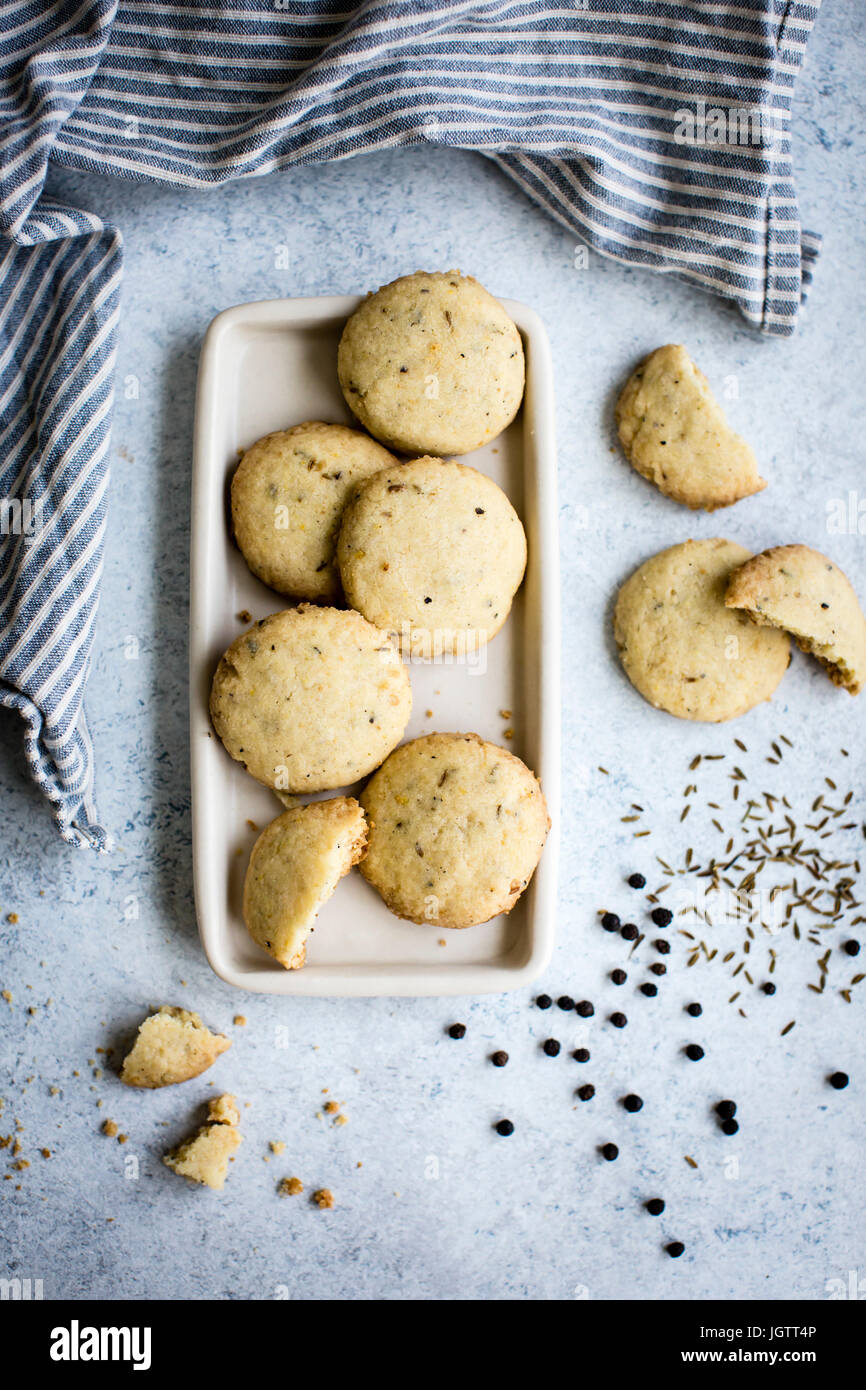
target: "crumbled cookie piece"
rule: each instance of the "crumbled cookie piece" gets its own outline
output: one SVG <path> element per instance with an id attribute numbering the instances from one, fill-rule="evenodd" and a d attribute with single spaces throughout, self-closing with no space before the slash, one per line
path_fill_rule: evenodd
<path id="1" fill-rule="evenodd" d="M 199 1075 L 212 1065 L 217 1058 L 231 1046 L 230 1040 L 222 1035 L 210 1033 L 198 1015 L 178 1007 L 164 1006 L 141 1023 L 135 1043 L 123 1063 L 120 1079 L 129 1086 L 153 1089 L 180 1083 Z"/>
<path id="2" fill-rule="evenodd" d="M 293 1176 L 282 1179 L 278 1187 L 278 1192 L 280 1196 L 298 1195 L 304 1191 L 303 1184 L 299 1178 Z"/>
<path id="3" fill-rule="evenodd" d="M 219 1191 L 224 1185 L 230 1159 L 243 1140 L 239 1130 L 239 1113 L 235 1096 L 225 1094 L 208 1103 L 208 1119 L 189 1140 L 185 1141 L 164 1156 L 163 1162 L 175 1173 Z"/>
<path id="4" fill-rule="evenodd" d="M 313 1200 L 320 1210 L 326 1210 L 333 1209 L 335 1205 L 335 1200 L 332 1192 L 328 1189 L 320 1189 L 313 1193 Z"/>
<path id="5" fill-rule="evenodd" d="M 101 1127 L 101 1132 L 108 1137 L 116 1137 L 118 1133 L 118 1126 L 115 1121 L 109 1118 L 106 1118 Z"/>

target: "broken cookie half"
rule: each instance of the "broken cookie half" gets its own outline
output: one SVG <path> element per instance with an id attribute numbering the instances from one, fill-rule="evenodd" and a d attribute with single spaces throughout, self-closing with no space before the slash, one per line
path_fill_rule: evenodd
<path id="1" fill-rule="evenodd" d="M 619 437 L 630 464 L 665 495 L 693 509 L 717 510 L 763 490 L 767 483 L 759 476 L 756 458 L 749 444 L 731 429 L 704 376 L 681 345 L 665 345 L 648 354 L 629 378 L 617 402 L 616 415 Z"/>
<path id="2" fill-rule="evenodd" d="M 183 1082 L 199 1075 L 212 1065 L 218 1057 L 231 1046 L 230 1040 L 222 1035 L 211 1033 L 196 1013 L 172 1006 L 164 1006 L 143 1021 L 133 1046 L 123 1063 L 119 1079 L 129 1086 L 154 1089 Z"/>
<path id="3" fill-rule="evenodd" d="M 771 548 L 755 556 L 732 574 L 726 591 L 725 606 L 744 610 L 756 624 L 784 629 L 794 637 L 801 649 L 817 658 L 833 682 L 855 696 L 866 682 L 866 621 L 854 589 L 843 572 L 823 554 L 804 545 L 794 544 Z"/>
<path id="4" fill-rule="evenodd" d="M 291 808 L 270 823 L 255 842 L 245 880 L 243 906 L 244 920 L 253 939 L 287 969 L 300 969 L 306 960 L 306 942 L 321 906 L 331 897 L 340 879 L 363 858 L 367 847 L 367 822 L 360 804 L 352 797 L 337 797 Z"/>
<path id="5" fill-rule="evenodd" d="M 239 1113 L 235 1096 L 224 1094 L 208 1103 L 208 1119 L 189 1140 L 183 1142 L 163 1157 L 164 1163 L 176 1173 L 195 1182 L 219 1191 L 224 1186 L 230 1159 L 243 1140 L 239 1130 Z"/>

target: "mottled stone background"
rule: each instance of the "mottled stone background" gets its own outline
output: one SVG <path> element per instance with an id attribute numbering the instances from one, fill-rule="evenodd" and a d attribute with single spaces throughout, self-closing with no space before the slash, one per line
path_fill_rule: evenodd
<path id="1" fill-rule="evenodd" d="M 126 263 L 106 572 L 88 704 L 97 752 L 99 805 L 119 844 L 104 861 L 62 846 L 25 774 L 15 718 L 6 718 L 0 756 L 3 919 L 0 976 L 4 1063 L 2 1135 L 16 1129 L 29 1164 L 3 1183 L 4 1255 L 13 1274 L 42 1279 L 48 1297 L 445 1299 L 827 1297 L 828 1281 L 866 1270 L 860 1195 L 864 1133 L 863 983 L 848 1006 L 837 993 L 857 966 L 834 948 L 827 991 L 814 995 L 816 948 L 779 937 L 778 994 L 768 999 L 715 963 L 688 970 L 679 944 L 657 1000 L 635 993 L 653 953 L 642 945 L 622 990 L 606 981 L 629 948 L 596 926 L 599 906 L 646 921 L 623 876 L 638 867 L 658 882 L 655 859 L 720 848 L 701 793 L 687 822 L 679 820 L 692 755 L 748 743 L 737 759 L 758 788 L 785 791 L 800 810 L 832 780 L 855 791 L 852 819 L 863 821 L 863 704 L 839 693 L 799 654 L 773 702 L 728 728 L 691 727 L 650 710 L 623 680 L 608 639 L 611 601 L 620 580 L 650 552 L 688 536 L 728 535 L 753 548 L 795 539 L 829 549 L 866 594 L 866 539 L 826 533 L 828 504 L 864 488 L 864 261 L 863 6 L 839 0 L 821 15 L 795 101 L 795 163 L 804 224 L 826 235 L 812 298 L 794 341 L 763 341 L 727 306 L 671 279 L 590 258 L 586 270 L 574 269 L 574 242 L 481 157 L 433 148 L 384 154 L 200 194 L 71 174 L 53 175 L 51 191 L 116 221 L 126 237 Z M 535 1010 L 532 992 L 466 1001 L 284 1000 L 236 995 L 211 974 L 197 942 L 191 887 L 186 650 L 190 457 L 197 353 L 206 324 L 223 307 L 248 299 L 364 290 L 412 269 L 455 265 L 538 309 L 550 332 L 556 369 L 563 579 L 565 793 L 558 949 L 541 987 L 595 1000 L 595 1020 Z M 771 487 L 727 514 L 694 517 L 655 494 L 611 448 L 614 387 L 640 353 L 664 341 L 684 341 L 718 387 L 729 377 L 730 416 L 754 443 Z M 159 1160 L 209 1092 L 208 1079 L 155 1095 L 126 1092 L 97 1050 L 120 1045 L 151 1003 L 183 1002 L 236 1039 L 213 1076 L 243 1099 L 245 1143 L 222 1195 L 187 1188 Z M 274 1195 L 277 1179 L 289 1173 L 336 1193 L 335 1211 Z M 739 1101 L 740 1135 L 722 1139 L 708 1108 L 722 1094 Z M 344 1128 L 317 1117 L 326 1087 L 350 1117 Z M 778 768 L 764 761 L 780 732 L 796 745 Z M 629 803 L 642 804 L 652 836 L 634 840 Z M 633 1088 L 646 1100 L 639 1116 L 624 1115 L 616 1099 Z M 849 1090 L 835 1093 L 823 1078 L 839 1066 L 852 1074 Z M 130 1137 L 123 1147 L 98 1132 L 107 1115 Z M 658 1192 L 669 1205 L 656 1222 L 639 1205 Z M 578 1105 L 573 1088 L 590 1079 L 598 1090 L 592 1105 Z M 699 1040 L 708 1054 L 693 1066 L 678 1049 Z M 621 1033 L 603 1021 L 615 1005 L 631 1018 Z M 595 1146 L 614 1138 L 619 1161 L 601 1162 Z M 674 1237 L 688 1247 L 677 1263 L 660 1251 Z M 507 1141 L 490 1128 L 504 1114 L 517 1126 Z M 485 1060 L 495 1046 L 512 1054 L 504 1071 Z M 557 1060 L 539 1051 L 549 1034 L 564 1042 Z M 726 763 L 710 771 L 727 807 Z M 443 1034 L 455 1017 L 468 1024 L 461 1043 Z M 582 1068 L 567 1053 L 584 1042 L 594 1057 Z M 755 985 L 767 975 L 765 946 L 756 949 Z M 265 1163 L 269 1140 L 285 1140 L 286 1153 Z M 699 1021 L 682 1013 L 691 998 L 705 1005 Z"/>

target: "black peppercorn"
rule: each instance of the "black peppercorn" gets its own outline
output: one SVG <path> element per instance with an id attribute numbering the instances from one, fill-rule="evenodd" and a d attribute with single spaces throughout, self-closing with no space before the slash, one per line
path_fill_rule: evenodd
<path id="1" fill-rule="evenodd" d="M 725 1135 L 732 1136 L 738 1132 L 739 1128 L 738 1122 L 733 1117 L 722 1121 L 720 1125 L 721 1130 Z"/>
<path id="2" fill-rule="evenodd" d="M 773 982 L 767 981 L 761 985 L 762 992 L 763 992 L 768 996 L 773 996 L 776 992 L 776 986 Z"/>
<path id="3" fill-rule="evenodd" d="M 620 968 L 612 970 L 610 977 L 613 983 L 620 986 L 624 984 L 627 980 L 627 973 Z"/>
<path id="4" fill-rule="evenodd" d="M 861 949 L 859 941 L 855 939 L 848 939 L 843 945 L 843 950 L 850 956 L 857 956 Z"/>
<path id="5" fill-rule="evenodd" d="M 449 1036 L 453 1039 L 462 1039 L 466 1033 L 466 1026 L 461 1023 L 454 1023 L 449 1027 L 448 1032 Z"/>
<path id="6" fill-rule="evenodd" d="M 653 942 L 654 948 L 661 954 L 665 955 L 670 953 L 671 949 L 670 943 L 666 939 L 658 939 Z"/>
<path id="7" fill-rule="evenodd" d="M 829 1080 L 830 1085 L 835 1089 L 840 1090 L 845 1088 L 849 1083 L 849 1078 L 846 1073 L 839 1071 L 830 1075 Z"/>
<path id="8" fill-rule="evenodd" d="M 492 1054 L 491 1059 L 493 1065 L 499 1068 L 504 1067 L 508 1062 L 509 1058 L 508 1053 L 503 1050 L 498 1050 Z"/>
<path id="9" fill-rule="evenodd" d="M 543 1044 L 543 1050 L 546 1055 L 552 1057 L 558 1056 L 561 1048 L 560 1041 L 549 1037 Z"/>
<path id="10" fill-rule="evenodd" d="M 618 1156 L 619 1151 L 617 1146 L 612 1143 L 606 1143 L 601 1147 L 601 1152 L 606 1161 L 614 1161 Z"/>
<path id="11" fill-rule="evenodd" d="M 601 916 L 601 924 L 604 929 L 609 932 L 613 932 L 618 930 L 621 924 L 620 919 L 616 913 L 606 912 Z"/>
<path id="12" fill-rule="evenodd" d="M 585 1084 L 580 1087 L 577 1092 L 578 1097 L 582 1102 L 586 1102 L 593 1098 L 595 1094 L 595 1087 L 591 1084 Z"/>
<path id="13" fill-rule="evenodd" d="M 684 1050 L 686 1055 L 690 1060 L 695 1061 L 701 1060 L 705 1056 L 703 1048 L 696 1044 L 688 1044 Z"/>
<path id="14" fill-rule="evenodd" d="M 575 1050 L 572 1055 L 575 1060 L 580 1063 L 587 1063 L 590 1059 L 590 1053 L 588 1049 L 582 1047 Z"/>
<path id="15" fill-rule="evenodd" d="M 663 1199 L 659 1198 L 650 1198 L 645 1204 L 646 1211 L 653 1216 L 659 1216 L 665 1211 L 665 1203 Z"/>
<path id="16" fill-rule="evenodd" d="M 628 923 L 622 926 L 620 935 L 626 940 L 631 941 L 636 940 L 639 935 L 639 930 L 635 924 Z"/>
<path id="17" fill-rule="evenodd" d="M 691 1017 L 698 1017 L 702 1015 L 702 1006 L 698 1002 L 694 1002 L 687 1005 L 685 1010 Z"/>
<path id="18" fill-rule="evenodd" d="M 550 1008 L 552 1004 L 552 1000 L 550 996 L 546 994 L 541 994 L 536 999 L 536 1006 L 542 1010 L 546 1010 Z"/>
<path id="19" fill-rule="evenodd" d="M 633 1093 L 625 1096 L 622 1103 L 625 1109 L 630 1113 L 636 1113 L 642 1109 L 643 1105 L 643 1101 L 641 1097 Z"/>
<path id="20" fill-rule="evenodd" d="M 658 976 L 662 976 L 666 974 L 667 967 L 661 962 L 654 962 L 649 968 L 651 972 Z"/>
<path id="21" fill-rule="evenodd" d="M 510 1136 L 514 1131 L 514 1125 L 509 1119 L 501 1119 L 495 1126 L 496 1132 L 502 1136 Z"/>
<path id="22" fill-rule="evenodd" d="M 574 1007 L 574 1001 L 570 996 L 564 995 L 557 998 L 557 1004 L 560 1009 L 564 1011 L 571 1011 Z"/>
<path id="23" fill-rule="evenodd" d="M 619 1029 L 624 1028 L 627 1023 L 627 1019 L 624 1013 L 620 1012 L 611 1013 L 609 1020 L 613 1026 Z"/>
<path id="24" fill-rule="evenodd" d="M 582 1017 L 586 1018 L 594 1015 L 594 1007 L 590 1000 L 581 1000 L 575 1006 L 577 1014 Z"/>
<path id="25" fill-rule="evenodd" d="M 683 1243 L 678 1241 L 669 1242 L 664 1248 L 671 1258 L 679 1258 L 683 1253 L 685 1248 Z"/>
<path id="26" fill-rule="evenodd" d="M 641 993 L 648 997 L 654 997 L 658 994 L 657 986 L 650 982 L 641 983 L 640 989 Z"/>
<path id="27" fill-rule="evenodd" d="M 715 1107 L 715 1110 L 720 1119 L 731 1119 L 736 1113 L 737 1108 L 736 1103 L 729 1099 L 725 1099 L 718 1102 Z"/>
<path id="28" fill-rule="evenodd" d="M 629 876 L 628 881 L 629 886 L 635 889 L 641 889 L 645 887 L 646 881 L 645 877 L 640 872 L 635 872 Z"/>
<path id="29" fill-rule="evenodd" d="M 673 914 L 671 910 L 663 907 L 655 907 L 650 915 L 653 922 L 660 928 L 665 928 L 669 926 L 673 919 Z"/>

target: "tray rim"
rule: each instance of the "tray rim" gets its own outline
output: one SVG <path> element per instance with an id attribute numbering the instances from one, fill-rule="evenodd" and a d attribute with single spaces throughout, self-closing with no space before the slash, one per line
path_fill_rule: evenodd
<path id="1" fill-rule="evenodd" d="M 360 963 L 278 974 L 266 967 L 259 971 L 238 971 L 220 950 L 219 933 L 211 930 L 213 892 L 207 880 L 205 840 L 211 809 L 206 795 L 204 749 L 199 740 L 201 712 L 197 696 L 206 649 L 207 573 L 217 550 L 205 522 L 205 491 L 212 483 L 207 466 L 218 444 L 214 409 L 219 351 L 226 336 L 239 326 L 278 327 L 346 319 L 363 300 L 365 295 L 332 295 L 250 301 L 226 308 L 211 321 L 202 339 L 196 392 L 192 463 L 189 622 L 189 714 L 193 881 L 197 927 L 204 953 L 215 974 L 232 987 L 259 994 L 314 997 L 441 997 L 509 992 L 528 985 L 546 969 L 554 947 L 557 909 L 561 767 L 560 622 L 559 551 L 553 373 L 548 334 L 535 309 L 504 297 L 500 301 L 528 342 L 528 370 L 523 429 L 534 441 L 535 460 L 533 494 L 538 548 L 543 558 L 538 567 L 538 718 L 536 772 L 542 784 L 552 822 L 545 849 L 529 890 L 528 950 L 517 965 L 468 963 L 445 966 Z"/>

